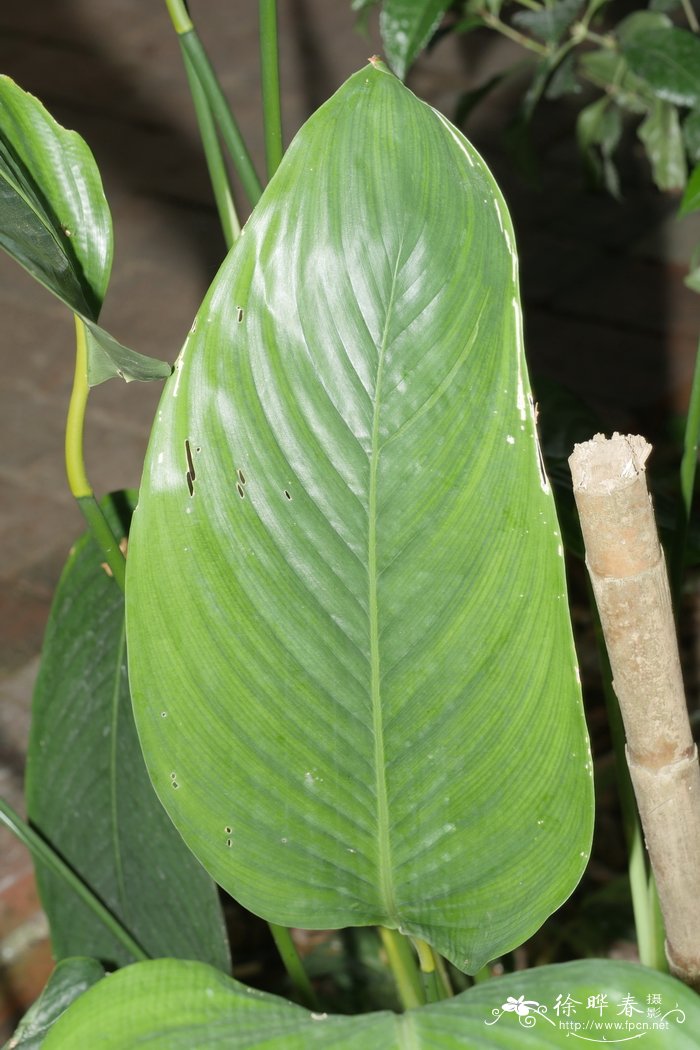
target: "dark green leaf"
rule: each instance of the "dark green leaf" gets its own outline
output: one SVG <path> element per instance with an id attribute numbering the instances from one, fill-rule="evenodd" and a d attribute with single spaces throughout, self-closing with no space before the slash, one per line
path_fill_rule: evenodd
<path id="1" fill-rule="evenodd" d="M 552 100 L 560 98 L 568 94 L 579 94 L 582 89 L 577 77 L 576 62 L 573 53 L 569 53 L 559 64 L 555 69 L 547 85 L 545 92 L 546 98 Z"/>
<path id="2" fill-rule="evenodd" d="M 645 82 L 630 72 L 624 59 L 615 52 L 607 49 L 585 53 L 578 57 L 578 66 L 584 77 L 603 89 L 623 109 L 636 114 L 645 114 L 655 99 L 653 92 Z"/>
<path id="3" fill-rule="evenodd" d="M 581 9 L 583 0 L 556 0 L 558 1 L 537 11 L 520 11 L 513 15 L 512 22 L 520 28 L 525 30 L 535 37 L 547 43 L 555 43 L 559 41 L 568 28 L 572 25 Z"/>
<path id="4" fill-rule="evenodd" d="M 667 12 L 677 10 L 681 5 L 681 0 L 650 0 L 649 6 L 649 10 L 654 11 Z"/>
<path id="5" fill-rule="evenodd" d="M 0 246 L 45 287 L 85 321 L 91 332 L 89 349 L 92 356 L 96 350 L 100 360 L 89 360 L 92 383 L 120 374 L 126 380 L 163 378 L 171 372 L 170 365 L 128 351 L 96 324 L 108 283 L 112 257 L 112 222 L 94 158 L 80 136 L 59 126 L 37 99 L 22 90 L 6 76 L 0 77 Z"/>
<path id="6" fill-rule="evenodd" d="M 638 134 L 645 147 L 646 153 L 651 165 L 654 181 L 660 190 L 674 190 L 681 189 L 686 185 L 687 172 L 684 148 L 677 109 L 669 103 L 656 100 L 649 114 L 639 127 Z"/>
<path id="7" fill-rule="evenodd" d="M 686 118 L 683 123 L 682 129 L 686 149 L 692 163 L 696 164 L 700 163 L 700 108 L 692 111 Z"/>
<path id="8" fill-rule="evenodd" d="M 104 976 L 104 968 L 96 959 L 82 957 L 71 957 L 58 962 L 41 994 L 25 1015 L 4 1050 L 39 1050 L 50 1028 L 75 1000 Z"/>
<path id="9" fill-rule="evenodd" d="M 454 117 L 456 123 L 462 126 L 476 105 L 501 83 L 506 75 L 505 73 L 499 73 L 488 79 L 485 83 L 470 91 L 464 93 L 459 97 Z"/>
<path id="10" fill-rule="evenodd" d="M 680 207 L 679 214 L 684 216 L 700 210 L 700 163 L 693 170 L 690 175 Z"/>
<path id="11" fill-rule="evenodd" d="M 632 72 L 645 81 L 660 99 L 677 105 L 694 106 L 700 104 L 700 39 L 691 32 L 677 28 L 647 30 L 634 34 L 631 40 L 622 43 L 623 54 Z"/>
<path id="12" fill-rule="evenodd" d="M 502 197 L 481 159 L 458 131 L 380 66 L 358 72 L 301 130 L 210 290 L 163 397 L 151 440 L 127 566 L 130 671 L 139 733 L 156 790 L 196 855 L 233 897 L 272 922 L 312 928 L 383 924 L 418 934 L 468 971 L 519 942 L 570 893 L 586 863 L 591 825 L 591 772 L 565 596 L 563 556 L 549 483 L 543 478 L 523 353 L 514 235 Z"/>
<path id="13" fill-rule="evenodd" d="M 228 950 L 215 886 L 188 851 L 157 800 L 145 770 L 131 712 L 124 648 L 124 604 L 122 594 L 100 565 L 101 557 L 89 536 L 82 537 L 72 551 L 57 590 L 44 643 L 41 666 L 34 697 L 27 775 L 27 807 L 33 824 L 101 898 L 149 954 L 197 958 L 228 969 Z M 55 957 L 89 954 L 113 963 L 130 962 L 128 954 L 78 898 L 54 875 L 40 869 L 37 873 L 42 902 L 49 918 Z M 119 529 L 118 496 L 105 507 L 112 522 Z"/>
<path id="14" fill-rule="evenodd" d="M 633 1040 L 652 1050 L 697 1050 L 697 1033 L 700 1029 L 700 996 L 672 977 L 631 963 L 595 959 L 539 968 L 483 982 L 453 998 L 399 1015 L 386 1012 L 347 1017 L 314 1014 L 270 995 L 254 991 L 201 964 L 164 960 L 136 964 L 101 982 L 76 1001 L 50 1033 L 44 1050 L 131 1050 L 139 1045 L 155 1050 L 349 1050 L 564 1050 L 580 1040 L 608 1046 Z"/>
<path id="15" fill-rule="evenodd" d="M 392 68 L 398 77 L 404 79 L 412 63 L 428 42 L 437 28 L 449 4 L 449 0 L 383 0 L 380 18 L 380 29 L 387 57 Z"/>

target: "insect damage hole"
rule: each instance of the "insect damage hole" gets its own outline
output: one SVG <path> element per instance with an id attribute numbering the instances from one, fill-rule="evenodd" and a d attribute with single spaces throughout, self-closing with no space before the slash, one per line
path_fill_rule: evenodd
<path id="1" fill-rule="evenodd" d="M 238 468 L 237 472 L 237 476 L 239 481 L 241 485 L 245 486 L 246 483 L 246 479 L 244 474 L 242 470 Z"/>
<path id="2" fill-rule="evenodd" d="M 239 495 L 241 499 L 245 499 L 245 493 L 243 488 L 241 484 L 237 483 L 236 487 Z"/>
<path id="3" fill-rule="evenodd" d="M 292 500 L 292 497 L 288 490 L 285 489 L 283 493 L 286 499 L 290 501 Z"/>
<path id="4" fill-rule="evenodd" d="M 194 483 L 196 476 L 190 443 L 189 439 L 185 439 L 185 447 L 187 466 L 186 478 L 189 494 L 192 498 L 194 494 Z"/>
<path id="5" fill-rule="evenodd" d="M 240 306 L 236 306 L 237 318 L 237 323 L 242 323 L 244 316 L 244 309 Z"/>

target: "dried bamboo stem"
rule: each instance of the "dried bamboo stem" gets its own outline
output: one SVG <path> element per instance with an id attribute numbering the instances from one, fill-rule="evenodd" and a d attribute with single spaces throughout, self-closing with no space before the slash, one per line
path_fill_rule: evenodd
<path id="1" fill-rule="evenodd" d="M 658 537 L 643 465 L 652 449 L 642 437 L 614 435 L 610 440 L 599 434 L 591 441 L 577 445 L 569 461 L 586 550 L 586 561 L 600 616 L 627 738 L 627 758 L 666 927 L 666 953 L 672 973 L 700 990 L 700 768 L 688 718 L 665 560 Z"/>

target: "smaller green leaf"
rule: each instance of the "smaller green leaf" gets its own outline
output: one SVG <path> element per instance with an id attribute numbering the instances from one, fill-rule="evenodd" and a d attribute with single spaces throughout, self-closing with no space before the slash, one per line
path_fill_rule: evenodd
<path id="1" fill-rule="evenodd" d="M 582 89 L 577 77 L 575 59 L 573 53 L 569 53 L 558 65 L 550 79 L 545 91 L 545 98 L 554 100 L 569 94 L 579 94 Z"/>
<path id="2" fill-rule="evenodd" d="M 36 98 L 24 91 L 7 76 L 0 79 L 0 246 L 38 281 L 84 321 L 91 333 L 88 341 L 89 379 L 91 386 L 117 375 L 128 381 L 163 378 L 170 374 L 171 366 L 126 349 L 96 323 L 108 285 L 112 259 L 112 221 L 95 160 L 81 136 L 60 126 Z"/>
<path id="3" fill-rule="evenodd" d="M 40 996 L 27 1012 L 15 1031 L 5 1050 L 39 1050 L 51 1027 L 76 999 L 104 976 L 104 968 L 96 959 L 82 957 L 72 957 L 58 962 Z"/>
<path id="4" fill-rule="evenodd" d="M 437 28 L 449 4 L 448 0 L 384 0 L 380 17 L 380 29 L 389 63 L 398 77 L 403 80 L 416 57 L 429 41 Z"/>
<path id="5" fill-rule="evenodd" d="M 684 148 L 677 110 L 669 103 L 657 100 L 646 118 L 638 128 L 638 136 L 643 143 L 649 160 L 651 164 L 654 181 L 661 191 L 681 189 L 685 186 L 687 174 Z"/>
<path id="6" fill-rule="evenodd" d="M 621 137 L 622 129 L 622 122 L 619 109 L 610 103 L 608 97 L 603 97 L 583 109 L 579 114 L 577 122 L 577 141 L 586 165 L 594 183 L 601 184 L 615 197 L 619 197 L 619 181 L 612 157 Z"/>
<path id="7" fill-rule="evenodd" d="M 616 52 L 604 48 L 599 50 L 582 54 L 578 60 L 579 69 L 586 78 L 606 91 L 622 109 L 637 114 L 645 114 L 655 97 L 648 85 L 640 78 L 631 73 L 624 59 Z"/>
<path id="8" fill-rule="evenodd" d="M 582 6 L 582 0 L 557 0 L 559 1 L 538 11 L 521 11 L 514 15 L 512 20 L 519 28 L 524 29 L 533 36 L 547 43 L 555 43 L 559 41 L 566 31 L 574 22 Z"/>
<path id="9" fill-rule="evenodd" d="M 696 292 L 700 293 L 700 244 L 696 246 L 691 258 L 690 270 L 684 281 L 687 287 Z"/>
<path id="10" fill-rule="evenodd" d="M 663 30 L 671 28 L 673 24 L 667 16 L 660 12 L 648 10 L 634 12 L 620 21 L 615 29 L 615 35 L 622 44 L 626 45 L 641 33 L 650 30 Z"/>
<path id="11" fill-rule="evenodd" d="M 690 32 L 679 28 L 661 28 L 635 33 L 629 42 L 622 41 L 623 54 L 632 72 L 644 80 L 660 99 L 677 105 L 694 106 L 700 103 L 700 39 Z"/>
<path id="12" fill-rule="evenodd" d="M 695 164 L 700 163 L 700 108 L 697 108 L 690 112 L 683 123 L 682 128 L 685 146 L 690 158 L 691 162 Z"/>
<path id="13" fill-rule="evenodd" d="M 700 163 L 691 172 L 679 210 L 679 215 L 684 216 L 700 210 Z"/>
<path id="14" fill-rule="evenodd" d="M 681 6 L 681 0 L 650 0 L 649 7 L 649 11 L 668 12 L 675 10 Z"/>
<path id="15" fill-rule="evenodd" d="M 34 695 L 27 767 L 27 808 L 32 823 L 106 905 L 148 954 L 200 959 L 226 970 L 229 966 L 228 947 L 216 887 L 186 847 L 159 802 L 147 774 L 133 720 L 126 668 L 123 595 L 101 567 L 101 555 L 88 533 L 75 544 L 59 582 L 44 641 L 41 664 Z M 42 901 L 49 920 L 55 957 L 90 954 L 120 966 L 133 958 L 94 915 L 57 876 L 40 867 L 36 874 Z M 124 535 L 134 495 L 120 493 L 104 501 L 104 509 L 116 535 Z"/>

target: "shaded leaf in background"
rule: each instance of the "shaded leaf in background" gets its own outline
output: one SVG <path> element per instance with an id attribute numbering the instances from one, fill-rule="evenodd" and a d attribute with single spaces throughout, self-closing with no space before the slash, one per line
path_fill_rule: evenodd
<path id="1" fill-rule="evenodd" d="M 602 49 L 578 55 L 578 64 L 585 77 L 606 91 L 621 108 L 636 114 L 645 114 L 655 99 L 652 89 L 640 78 L 631 73 L 624 59 L 611 50 Z"/>
<path id="2" fill-rule="evenodd" d="M 34 695 L 26 783 L 28 815 L 33 824 L 113 912 L 148 954 L 198 959 L 229 969 L 228 949 L 216 888 L 181 840 L 154 794 L 143 762 L 131 711 L 124 638 L 124 601 L 121 592 L 100 565 L 101 555 L 87 534 L 78 541 L 68 559 L 54 599 Z M 42 903 L 49 919 L 54 956 L 90 955 L 114 965 L 132 961 L 128 952 L 58 877 L 39 867 L 37 875 Z M 122 493 L 104 503 L 110 522 L 123 532 L 125 499 Z"/>
<path id="3" fill-rule="evenodd" d="M 680 205 L 679 214 L 684 216 L 700 210 L 700 163 L 692 171 L 688 180 L 685 192 Z"/>
<path id="4" fill-rule="evenodd" d="M 449 4 L 449 0 L 383 0 L 380 16 L 380 30 L 387 58 L 397 76 L 404 79 L 415 58 L 428 42 L 437 28 Z"/>
<path id="5" fill-rule="evenodd" d="M 135 353 L 118 343 L 96 323 L 109 280 L 112 257 L 112 235 L 111 218 L 94 158 L 79 134 L 60 127 L 36 98 L 20 89 L 11 79 L 5 76 L 0 77 L 0 244 L 17 262 L 83 320 L 88 328 L 89 374 L 91 385 L 118 374 L 127 380 L 165 378 L 171 370 L 168 364 Z"/>
<path id="6" fill-rule="evenodd" d="M 687 172 L 684 147 L 678 114 L 675 106 L 659 99 L 654 104 L 650 112 L 638 129 L 638 136 L 644 145 L 646 153 L 651 165 L 654 182 L 662 190 L 674 190 L 681 189 L 686 185 Z"/>
<path id="7" fill-rule="evenodd" d="M 546 98 L 552 100 L 560 98 L 568 94 L 578 94 L 583 90 L 577 78 L 575 56 L 570 52 L 558 65 L 554 71 L 547 85 L 545 93 Z"/>
<path id="8" fill-rule="evenodd" d="M 700 103 L 700 39 L 691 32 L 676 27 L 646 30 L 635 34 L 628 42 L 622 41 L 622 51 L 631 71 L 645 81 L 660 99 L 677 105 L 696 106 Z"/>
<path id="9" fill-rule="evenodd" d="M 616 26 L 614 32 L 619 42 L 623 45 L 628 45 L 638 34 L 651 30 L 663 30 L 671 28 L 673 24 L 669 18 L 661 12 L 648 10 L 642 10 L 634 12 L 621 20 Z"/>
<path id="10" fill-rule="evenodd" d="M 606 97 L 602 97 L 581 110 L 577 119 L 576 132 L 578 145 L 585 163 L 595 184 L 602 184 L 612 196 L 619 197 L 620 192 L 618 174 L 612 158 L 622 133 L 622 120 L 619 109 Z"/>
<path id="11" fill-rule="evenodd" d="M 683 122 L 682 129 L 686 149 L 693 164 L 700 164 L 700 107 L 690 112 Z"/>
<path id="12" fill-rule="evenodd" d="M 127 563 L 127 621 L 134 706 L 144 753 L 157 791 L 186 840 L 217 881 L 250 910 L 281 924 L 314 928 L 383 924 L 423 937 L 468 972 L 524 939 L 572 891 L 586 863 L 592 823 L 591 769 L 566 601 L 562 547 L 549 484 L 543 476 L 523 352 L 514 234 L 502 197 L 482 160 L 449 122 L 414 96 L 382 66 L 370 65 L 351 78 L 302 128 L 207 296 L 163 398 L 153 430 Z"/>
<path id="13" fill-rule="evenodd" d="M 559 41 L 568 28 L 572 25 L 581 9 L 583 0 L 558 0 L 558 1 L 537 11 L 520 11 L 513 15 L 512 22 L 535 37 L 547 43 L 555 43 Z"/>
<path id="14" fill-rule="evenodd" d="M 151 1050 L 208 1050 L 263 1050 L 329 1050 L 490 1050 L 564 1050 L 578 1034 L 574 1024 L 579 1021 L 584 1039 L 609 1044 L 630 1038 L 629 1022 L 632 1017 L 632 1039 L 640 1038 L 649 1050 L 697 1050 L 697 1033 L 700 1028 L 700 997 L 671 976 L 626 962 L 592 959 L 585 961 L 542 967 L 483 982 L 451 999 L 396 1015 L 386 1012 L 347 1017 L 314 1014 L 278 998 L 252 990 L 201 964 L 164 960 L 136 964 L 99 983 L 76 1002 L 49 1034 L 44 1050 L 128 1050 L 146 1043 Z M 555 1012 L 555 1003 L 569 996 L 574 1013 Z M 652 1020 L 647 1013 L 647 1002 L 659 1002 L 659 1012 Z M 593 1006 L 594 997 L 603 997 L 604 1007 Z"/>
<path id="15" fill-rule="evenodd" d="M 5 1046 L 4 1050 L 39 1050 L 50 1028 L 75 1000 L 104 976 L 104 968 L 96 959 L 82 957 L 71 957 L 58 962 L 39 997 L 25 1014 L 10 1040 Z"/>

